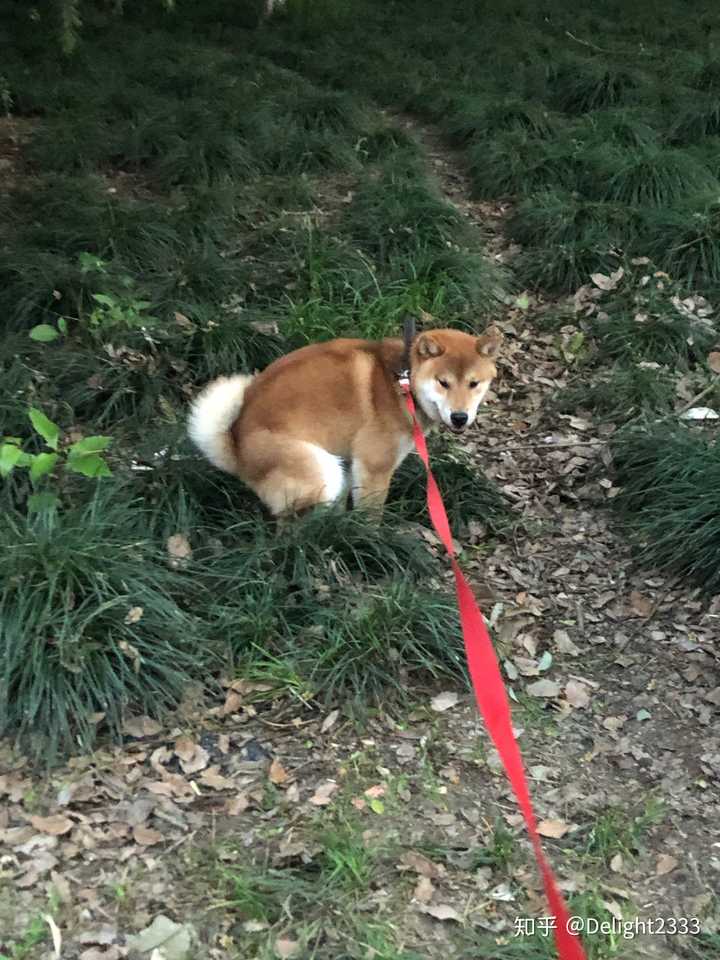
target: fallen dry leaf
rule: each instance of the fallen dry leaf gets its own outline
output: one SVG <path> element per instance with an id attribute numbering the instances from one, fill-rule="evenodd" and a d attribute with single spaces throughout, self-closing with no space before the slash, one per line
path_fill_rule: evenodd
<path id="1" fill-rule="evenodd" d="M 630 595 L 630 604 L 634 612 L 639 616 L 646 618 L 650 616 L 653 610 L 653 602 L 648 598 L 637 591 L 632 591 Z"/>
<path id="2" fill-rule="evenodd" d="M 658 857 L 655 873 L 658 877 L 669 873 L 678 866 L 678 860 L 675 858 L 667 854 L 663 854 Z"/>
<path id="3" fill-rule="evenodd" d="M 139 606 L 133 606 L 128 612 L 124 620 L 124 624 L 131 625 L 139 622 L 143 615 L 144 609 Z"/>
<path id="4" fill-rule="evenodd" d="M 435 889 L 431 881 L 428 877 L 422 876 L 419 879 L 414 891 L 414 898 L 424 904 L 428 904 L 431 900 Z"/>
<path id="5" fill-rule="evenodd" d="M 561 689 L 559 683 L 545 679 L 543 679 L 527 685 L 526 692 L 532 696 L 546 698 L 553 698 L 560 695 Z"/>
<path id="6" fill-rule="evenodd" d="M 398 869 L 403 870 L 411 870 L 422 876 L 432 879 L 438 879 L 444 875 L 445 869 L 442 865 L 436 864 L 423 855 L 414 851 L 408 851 L 401 857 Z"/>
<path id="7" fill-rule="evenodd" d="M 40 832 L 54 836 L 58 836 L 63 835 L 71 831 L 74 825 L 73 821 L 66 817 L 60 814 L 47 817 L 33 816 L 30 821 L 33 827 Z"/>
<path id="8" fill-rule="evenodd" d="M 186 536 L 182 534 L 174 534 L 168 538 L 166 544 L 170 565 L 175 568 L 185 565 L 192 555 L 192 549 Z"/>
<path id="9" fill-rule="evenodd" d="M 337 790 L 339 785 L 335 782 L 329 780 L 317 786 L 314 795 L 310 798 L 309 802 L 316 806 L 324 806 L 330 804 L 332 794 Z"/>
<path id="10" fill-rule="evenodd" d="M 209 753 L 200 745 L 187 738 L 180 738 L 175 745 L 175 752 L 179 759 L 181 767 L 184 773 L 188 775 L 199 772 L 207 767 L 209 760 Z"/>
<path id="11" fill-rule="evenodd" d="M 591 274 L 591 279 L 595 286 L 604 291 L 611 291 L 615 289 L 624 275 L 624 269 L 621 267 L 608 276 L 601 273 L 595 273 Z"/>
<path id="12" fill-rule="evenodd" d="M 230 816 L 237 816 L 246 810 L 249 805 L 249 798 L 245 792 L 238 794 L 235 798 L 227 799 L 225 806 L 225 812 Z"/>
<path id="13" fill-rule="evenodd" d="M 443 921 L 450 921 L 463 922 L 460 914 L 451 906 L 446 904 L 430 905 L 421 904 L 420 910 L 424 913 L 436 919 Z"/>
<path id="14" fill-rule="evenodd" d="M 364 791 L 364 795 L 370 798 L 378 798 L 384 796 L 386 792 L 385 786 L 381 784 L 372 786 Z"/>
<path id="15" fill-rule="evenodd" d="M 300 949 L 300 944 L 298 941 L 294 941 L 284 938 L 279 938 L 274 945 L 274 951 L 277 957 L 286 960 L 298 956 Z"/>
<path id="16" fill-rule="evenodd" d="M 549 838 L 558 839 L 564 836 L 570 828 L 570 825 L 563 821 L 559 820 L 541 820 L 538 824 L 538 833 L 542 836 Z"/>
<path id="17" fill-rule="evenodd" d="M 154 829 L 146 827 L 142 825 L 136 825 L 133 830 L 133 838 L 138 845 L 145 846 L 151 846 L 161 842 L 165 839 L 160 832 Z"/>
<path id="18" fill-rule="evenodd" d="M 586 685 L 574 680 L 569 680 L 564 689 L 565 696 L 569 704 L 576 709 L 582 709 L 588 706 L 590 702 L 590 693 L 589 689 Z"/>
<path id="19" fill-rule="evenodd" d="M 326 716 L 321 725 L 320 732 L 325 733 L 329 731 L 336 723 L 339 716 L 339 710 L 335 709 Z"/>
<path id="20" fill-rule="evenodd" d="M 622 871 L 624 864 L 623 857 L 621 853 L 616 853 L 612 858 L 610 862 L 610 869 L 614 872 L 618 873 Z"/>
<path id="21" fill-rule="evenodd" d="M 455 692 L 442 692 L 434 697 L 431 701 L 431 708 L 433 711 L 442 713 L 453 707 L 458 703 L 459 695 Z"/>
<path id="22" fill-rule="evenodd" d="M 277 759 L 274 758 L 270 766 L 268 775 L 271 782 L 277 785 L 284 784 L 288 779 L 288 773 L 282 765 Z"/>
<path id="23" fill-rule="evenodd" d="M 128 718 L 123 725 L 123 732 L 138 739 L 159 734 L 162 728 L 158 722 L 146 716 L 139 716 L 141 717 Z"/>
<path id="24" fill-rule="evenodd" d="M 709 353 L 707 358 L 708 366 L 713 373 L 720 374 L 720 352 L 716 351 L 713 351 Z"/>
<path id="25" fill-rule="evenodd" d="M 239 693 L 231 689 L 226 694 L 225 702 L 220 710 L 220 716 L 228 716 L 237 712 L 242 709 L 243 703 L 243 699 L 240 693 Z"/>
<path id="26" fill-rule="evenodd" d="M 212 766 L 203 771 L 200 778 L 200 783 L 215 790 L 233 789 L 236 785 L 233 781 L 226 778 L 219 772 L 219 766 Z"/>

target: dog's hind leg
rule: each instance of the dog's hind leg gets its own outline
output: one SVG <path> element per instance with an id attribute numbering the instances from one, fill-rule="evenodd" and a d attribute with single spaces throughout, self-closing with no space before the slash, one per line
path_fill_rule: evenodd
<path id="1" fill-rule="evenodd" d="M 243 439 L 240 464 L 248 464 L 250 469 L 243 478 L 274 516 L 281 517 L 301 511 L 317 505 L 336 503 L 346 489 L 346 479 L 343 460 L 314 444 L 263 431 L 260 435 Z M 263 464 L 264 469 L 259 473 L 251 468 L 259 462 Z"/>

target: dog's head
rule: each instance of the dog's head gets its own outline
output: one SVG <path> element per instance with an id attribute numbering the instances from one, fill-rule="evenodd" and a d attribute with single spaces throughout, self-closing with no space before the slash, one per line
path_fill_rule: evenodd
<path id="1" fill-rule="evenodd" d="M 431 421 L 443 423 L 452 430 L 459 433 L 474 422 L 478 408 L 497 373 L 494 361 L 499 352 L 503 338 L 502 333 L 492 325 L 481 336 L 473 336 L 460 331 L 448 329 L 430 330 L 419 335 L 413 345 L 411 369 L 411 386 L 419 405 Z"/>

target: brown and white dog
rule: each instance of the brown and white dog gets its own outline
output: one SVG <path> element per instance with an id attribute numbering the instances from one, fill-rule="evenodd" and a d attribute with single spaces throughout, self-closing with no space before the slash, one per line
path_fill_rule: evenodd
<path id="1" fill-rule="evenodd" d="M 413 447 L 411 420 L 397 378 L 403 364 L 403 340 L 387 339 L 376 342 L 353 339 L 339 339 L 303 347 L 270 364 L 262 373 L 216 379 L 203 390 L 192 405 L 188 428 L 191 439 L 214 465 L 237 476 L 252 489 L 273 515 L 280 517 L 322 503 L 338 502 L 351 489 L 353 503 L 382 508 L 394 472 Z M 442 424 L 458 434 L 471 425 L 496 373 L 495 361 L 503 336 L 496 327 L 489 327 L 480 337 L 450 329 L 433 329 L 416 336 L 410 352 L 410 384 L 423 430 Z"/>

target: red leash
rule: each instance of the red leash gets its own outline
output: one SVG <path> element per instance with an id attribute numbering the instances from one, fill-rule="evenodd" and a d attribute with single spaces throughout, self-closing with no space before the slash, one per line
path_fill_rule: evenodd
<path id="1" fill-rule="evenodd" d="M 414 443 L 427 471 L 427 502 L 430 519 L 449 556 L 455 578 L 458 603 L 467 660 L 476 700 L 488 731 L 501 759 L 527 826 L 543 881 L 547 899 L 555 921 L 554 936 L 560 960 L 587 960 L 579 939 L 568 927 L 569 913 L 550 866 L 543 853 L 520 751 L 512 731 L 510 707 L 491 638 L 472 592 L 456 560 L 449 523 L 441 495 L 430 467 L 426 441 L 415 415 L 415 405 L 407 378 L 399 380 L 413 421 Z"/>

